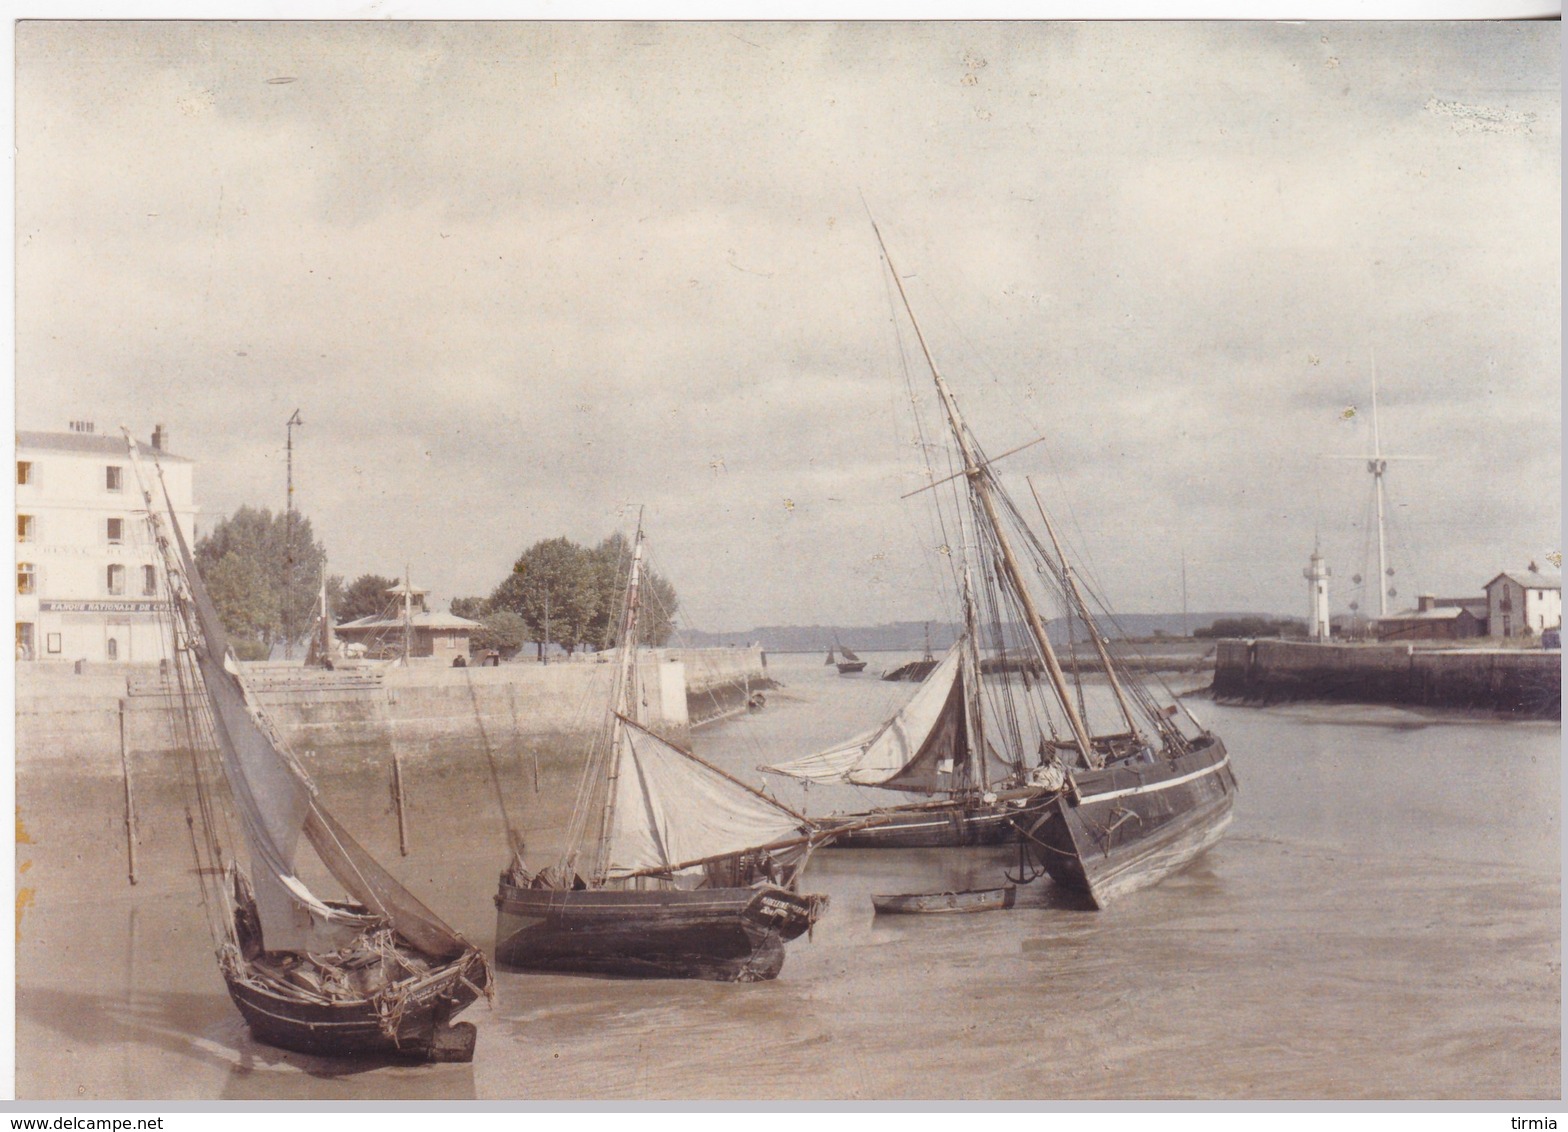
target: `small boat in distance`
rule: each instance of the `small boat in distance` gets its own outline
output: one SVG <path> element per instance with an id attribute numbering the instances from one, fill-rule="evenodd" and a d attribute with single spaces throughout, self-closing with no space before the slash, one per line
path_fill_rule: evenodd
<path id="1" fill-rule="evenodd" d="M 557 862 L 534 871 L 526 867 L 520 845 L 500 879 L 497 895 L 496 959 L 503 965 L 524 969 L 747 982 L 775 978 L 783 965 L 785 943 L 805 933 L 819 917 L 828 898 L 799 892 L 799 879 L 813 849 L 826 839 L 807 819 L 648 729 L 634 717 L 640 701 L 635 648 L 643 540 L 639 523 L 621 610 L 618 666 L 605 721 L 587 756 L 563 852 Z"/>
<path id="2" fill-rule="evenodd" d="M 1000 888 L 932 893 L 881 895 L 872 895 L 873 906 L 877 914 L 961 914 L 1010 909 L 1015 906 L 1016 886 L 1008 885 Z"/>
<path id="3" fill-rule="evenodd" d="M 221 976 L 256 1041 L 286 1049 L 330 1058 L 371 1055 L 412 1060 L 470 1062 L 477 1037 L 474 1025 L 450 1019 L 480 996 L 491 994 L 492 975 L 483 954 L 447 925 L 375 861 L 328 811 L 314 785 L 242 678 L 160 476 L 161 505 L 154 502 L 151 481 L 127 432 L 130 457 L 141 491 L 173 622 L 170 655 L 177 672 L 169 709 L 176 746 L 189 758 L 198 818 L 191 821 L 192 843 Z M 302 838 L 352 900 L 322 900 L 300 878 L 295 862 Z M 247 875 L 219 839 L 229 829 L 218 784 L 225 785 L 252 863 Z"/>
<path id="4" fill-rule="evenodd" d="M 867 662 L 858 657 L 852 650 L 840 644 L 836 646 L 842 659 L 836 662 L 837 669 L 840 675 L 856 674 L 862 672 L 867 666 Z M 830 658 L 832 654 L 830 649 Z"/>

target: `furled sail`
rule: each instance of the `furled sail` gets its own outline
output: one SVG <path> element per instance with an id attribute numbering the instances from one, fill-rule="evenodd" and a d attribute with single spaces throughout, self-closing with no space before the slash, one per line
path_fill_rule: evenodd
<path id="1" fill-rule="evenodd" d="M 879 727 L 837 747 L 785 763 L 762 767 L 764 771 L 811 781 L 875 786 L 925 793 L 951 791 L 965 784 L 970 746 L 964 700 L 963 657 L 965 641 L 956 642 L 898 713 Z"/>
<path id="2" fill-rule="evenodd" d="M 370 857 L 319 803 L 309 777 L 284 748 L 266 716 L 237 675 L 221 621 L 206 592 L 181 528 L 172 524 L 180 564 L 201 639 L 190 641 L 213 711 L 213 721 L 224 771 L 252 857 L 253 884 L 264 944 L 268 950 L 322 952 L 344 947 L 367 928 L 386 922 L 417 948 L 438 956 L 459 955 L 467 944 Z M 324 903 L 296 876 L 295 853 L 303 832 L 330 873 L 369 913 L 358 914 Z"/>
<path id="3" fill-rule="evenodd" d="M 614 803 L 604 875 L 612 877 L 710 859 L 807 836 L 811 827 L 806 819 L 708 766 L 644 728 L 623 718 L 614 779 Z"/>

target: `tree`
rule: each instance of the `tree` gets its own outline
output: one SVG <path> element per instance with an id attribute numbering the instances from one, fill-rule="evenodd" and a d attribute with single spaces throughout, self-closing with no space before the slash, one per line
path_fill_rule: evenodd
<path id="1" fill-rule="evenodd" d="M 297 638 L 308 630 L 326 562 L 325 548 L 314 539 L 310 520 L 297 512 L 273 514 L 269 509 L 243 506 L 232 515 L 219 520 L 211 532 L 197 541 L 194 554 L 197 566 L 211 593 L 214 577 L 220 577 L 226 599 L 218 608 L 226 629 L 238 639 L 255 641 L 263 656 L 292 631 Z M 225 559 L 235 559 L 223 568 Z"/>
<path id="2" fill-rule="evenodd" d="M 596 597 L 591 556 L 581 547 L 564 537 L 536 542 L 516 560 L 511 574 L 495 588 L 488 602 L 492 610 L 507 610 L 521 617 L 532 639 L 540 643 L 540 655 L 546 643 L 558 643 L 570 653 L 590 640 L 588 634 L 595 610 Z"/>
<path id="3" fill-rule="evenodd" d="M 342 599 L 334 607 L 336 619 L 340 623 L 368 616 L 377 616 L 386 612 L 394 599 L 386 592 L 400 584 L 399 580 L 372 574 L 365 574 L 358 577 L 343 590 Z"/>
<path id="4" fill-rule="evenodd" d="M 596 594 L 596 607 L 589 637 L 598 649 L 607 648 L 614 644 L 622 611 L 623 598 L 629 579 L 632 551 L 630 541 L 617 531 L 588 553 L 593 563 Z M 645 558 L 640 584 L 637 644 L 651 646 L 663 645 L 673 632 L 678 602 L 673 585 L 647 566 Z"/>
<path id="5" fill-rule="evenodd" d="M 276 589 L 268 584 L 255 560 L 231 551 L 211 566 L 200 570 L 206 589 L 230 638 L 230 644 L 236 656 L 243 660 L 265 659 L 269 655 L 273 631 L 279 623 Z"/>

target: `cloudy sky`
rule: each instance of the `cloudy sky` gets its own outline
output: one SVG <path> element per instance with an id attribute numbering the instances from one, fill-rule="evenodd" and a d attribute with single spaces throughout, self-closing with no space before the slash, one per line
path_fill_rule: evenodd
<path id="1" fill-rule="evenodd" d="M 901 501 L 926 462 L 906 383 L 904 350 L 867 209 L 878 219 L 942 369 L 991 454 L 1045 437 L 1001 465 L 1018 494 L 1031 474 L 1118 610 L 1178 611 L 1184 557 L 1191 608 L 1305 613 L 1302 567 L 1320 537 L 1344 607 L 1350 575 L 1364 570 L 1370 479 L 1363 463 L 1322 458 L 1368 451 L 1374 363 L 1384 451 L 1428 458 L 1391 464 L 1388 481 L 1398 606 L 1418 592 L 1473 593 L 1497 571 L 1544 560 L 1560 547 L 1560 27 L 1556 24 L 161 24 L 23 23 L 17 33 L 17 427 L 60 430 L 73 418 L 170 429 L 173 449 L 198 461 L 197 492 L 207 522 L 243 504 L 283 505 L 285 421 L 297 407 L 296 494 L 341 574 L 412 572 L 438 599 L 489 591 L 529 542 L 559 535 L 590 542 L 630 525 L 627 504 L 643 504 L 656 562 L 681 592 L 687 626 L 720 631 L 773 623 L 859 623 L 941 616 L 928 496 Z"/>

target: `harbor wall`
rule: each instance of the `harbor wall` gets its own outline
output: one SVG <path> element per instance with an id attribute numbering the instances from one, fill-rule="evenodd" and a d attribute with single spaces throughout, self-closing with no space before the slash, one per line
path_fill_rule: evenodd
<path id="1" fill-rule="evenodd" d="M 1452 707 L 1496 711 L 1542 718 L 1561 718 L 1561 652 L 1557 650 L 1420 648 L 1412 645 L 1336 644 L 1261 639 L 1220 641 L 1217 647 L 1213 687 L 1216 700 L 1255 703 L 1314 700 Z"/>
<path id="2" fill-rule="evenodd" d="M 424 666 L 328 671 L 285 666 L 245 665 L 247 682 L 290 744 L 310 765 L 381 757 L 390 752 L 416 757 L 446 753 L 577 746 L 600 726 L 611 692 L 613 664 L 569 663 L 546 666 L 519 664 L 492 668 Z M 156 665 L 22 665 L 17 673 L 16 748 L 19 768 L 64 764 L 95 773 L 120 774 L 122 749 L 141 757 L 172 758 L 176 753 L 176 691 Z M 679 743 L 690 742 L 684 663 L 661 655 L 639 662 L 640 711 L 647 725 Z"/>
<path id="3" fill-rule="evenodd" d="M 693 728 L 764 703 L 766 691 L 781 686 L 769 676 L 766 651 L 754 646 L 739 648 L 718 648 L 687 650 L 672 650 L 670 655 L 679 657 L 685 668 L 689 720 Z"/>

